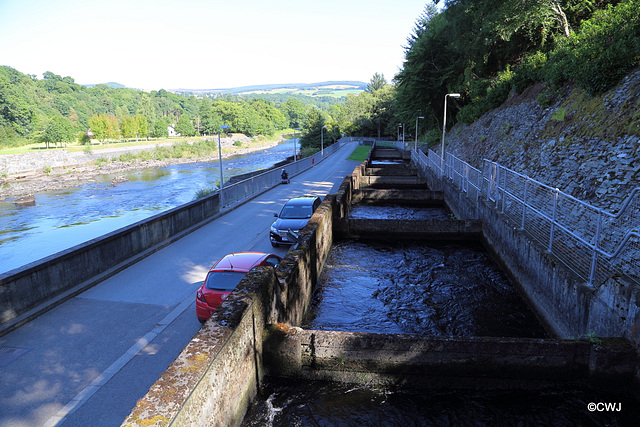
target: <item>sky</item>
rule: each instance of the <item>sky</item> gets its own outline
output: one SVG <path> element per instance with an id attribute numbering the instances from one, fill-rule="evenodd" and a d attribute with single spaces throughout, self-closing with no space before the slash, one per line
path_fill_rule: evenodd
<path id="1" fill-rule="evenodd" d="M 405 46 L 428 0 L 96 0 L 0 0 L 0 64 L 40 78 L 46 70 L 65 77 L 70 75 L 79 85 L 116 82 L 132 88 L 151 90 L 168 89 L 216 89 L 265 84 L 310 83 L 339 80 L 370 81 L 374 73 L 381 73 L 390 82 L 402 66 Z"/>

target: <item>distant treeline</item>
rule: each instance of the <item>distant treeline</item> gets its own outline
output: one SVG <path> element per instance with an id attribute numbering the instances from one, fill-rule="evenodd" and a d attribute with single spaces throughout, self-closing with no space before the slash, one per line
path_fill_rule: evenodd
<path id="1" fill-rule="evenodd" d="M 0 66 L 0 146 L 17 146 L 35 142 L 57 143 L 92 138 L 103 140 L 115 140 L 122 138 L 164 137 L 168 135 L 170 124 L 178 134 L 187 136 L 216 134 L 222 125 L 229 126 L 228 131 L 250 135 L 270 135 L 281 129 L 302 127 L 310 110 L 324 110 L 341 101 L 330 97 L 312 97 L 301 95 L 276 94 L 261 96 L 217 95 L 200 97 L 169 92 L 163 89 L 149 92 L 126 88 L 113 84 L 100 84 L 89 87 L 77 84 L 72 77 L 63 77 L 50 72 L 44 73 L 42 80 L 33 75 L 26 75 L 8 66 Z"/>

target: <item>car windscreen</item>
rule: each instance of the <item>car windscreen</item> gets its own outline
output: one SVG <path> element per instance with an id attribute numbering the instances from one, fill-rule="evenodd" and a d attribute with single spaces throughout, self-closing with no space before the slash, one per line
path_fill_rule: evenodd
<path id="1" fill-rule="evenodd" d="M 246 274 L 242 272 L 226 271 L 212 271 L 214 272 L 209 272 L 205 280 L 205 285 L 206 289 L 222 291 L 232 291 Z"/>
<path id="2" fill-rule="evenodd" d="M 311 218 L 313 213 L 312 206 L 285 206 L 279 216 L 280 218 L 287 219 L 306 219 Z"/>

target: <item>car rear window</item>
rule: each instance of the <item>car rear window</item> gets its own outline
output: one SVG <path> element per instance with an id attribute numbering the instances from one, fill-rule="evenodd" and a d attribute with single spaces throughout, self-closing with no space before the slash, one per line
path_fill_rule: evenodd
<path id="1" fill-rule="evenodd" d="M 212 272 L 209 272 L 205 280 L 205 287 L 210 290 L 227 291 L 232 291 L 246 274 L 242 272 L 224 271 L 216 271 Z"/>
<path id="2" fill-rule="evenodd" d="M 313 213 L 312 206 L 285 206 L 281 212 L 280 217 L 284 219 L 302 219 L 311 218 Z"/>

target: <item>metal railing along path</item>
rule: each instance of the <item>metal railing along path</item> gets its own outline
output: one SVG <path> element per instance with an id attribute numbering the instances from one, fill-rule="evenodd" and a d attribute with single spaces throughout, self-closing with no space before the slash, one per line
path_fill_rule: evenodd
<path id="1" fill-rule="evenodd" d="M 634 189 L 616 214 L 611 213 L 580 200 L 553 187 L 548 186 L 490 160 L 484 159 L 481 171 L 449 153 L 445 153 L 445 161 L 431 149 L 427 155 L 420 151 L 412 150 L 412 161 L 424 170 L 429 169 L 437 176 L 448 179 L 469 198 L 478 204 L 481 197 L 501 212 L 509 221 L 528 234 L 591 286 L 599 286 L 612 276 L 622 275 L 640 283 L 640 188 Z"/>
<path id="2" fill-rule="evenodd" d="M 290 177 L 296 175 L 322 161 L 339 149 L 344 141 L 341 140 L 324 148 L 324 155 L 319 152 L 313 155 L 285 165 L 281 168 L 268 171 L 263 173 L 230 185 L 225 185 L 222 190 L 222 198 L 224 207 L 228 207 L 260 193 L 280 183 L 281 181 L 281 170 L 285 169 Z"/>

